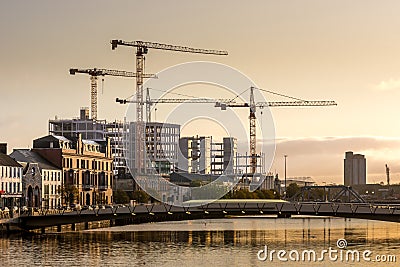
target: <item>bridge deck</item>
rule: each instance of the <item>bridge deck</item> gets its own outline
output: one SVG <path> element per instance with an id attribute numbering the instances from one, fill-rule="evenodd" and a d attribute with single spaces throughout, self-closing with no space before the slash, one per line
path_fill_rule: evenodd
<path id="1" fill-rule="evenodd" d="M 227 215 L 249 215 L 272 214 L 285 217 L 289 217 L 293 215 L 332 216 L 341 217 L 346 217 L 396 222 L 400 222 L 400 205 L 390 204 L 378 204 L 378 205 L 362 203 L 339 203 L 323 202 L 319 203 L 311 202 L 304 203 L 300 202 L 268 201 L 259 200 L 243 201 L 222 200 L 201 206 L 176 207 L 165 204 L 159 204 L 128 206 L 120 206 L 82 210 L 69 211 L 47 212 L 44 210 L 38 215 L 33 215 L 23 214 L 18 219 L 18 227 L 28 230 L 61 225 L 107 220 L 125 220 L 129 219 L 132 223 L 137 223 L 153 221 L 161 221 L 206 218 L 216 218 L 223 217 Z"/>

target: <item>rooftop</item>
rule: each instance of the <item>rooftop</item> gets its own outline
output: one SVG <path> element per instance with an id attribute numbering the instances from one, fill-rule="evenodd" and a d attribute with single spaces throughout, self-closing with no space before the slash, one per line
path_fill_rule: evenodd
<path id="1" fill-rule="evenodd" d="M 34 163 L 38 163 L 38 164 L 41 169 L 52 170 L 59 170 L 59 169 L 45 159 L 43 158 L 38 154 L 28 149 L 14 149 L 14 150 L 10 155 L 12 158 L 19 162 Z"/>
<path id="2" fill-rule="evenodd" d="M 17 167 L 22 167 L 19 163 L 9 156 L 5 154 L 1 153 L 0 154 L 0 166 L 4 166 Z"/>

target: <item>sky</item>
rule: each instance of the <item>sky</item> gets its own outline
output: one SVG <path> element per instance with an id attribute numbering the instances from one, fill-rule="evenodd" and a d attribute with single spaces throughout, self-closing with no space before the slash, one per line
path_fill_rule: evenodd
<path id="1" fill-rule="evenodd" d="M 357 153 L 364 153 L 367 159 L 368 183 L 385 181 L 385 162 L 391 169 L 393 182 L 400 182 L 400 127 L 398 123 L 400 88 L 400 34 L 399 1 L 344 0 L 326 1 L 315 0 L 244 1 L 120 1 L 90 0 L 84 1 L 16 0 L 0 2 L 0 142 L 9 142 L 9 149 L 30 147 L 33 139 L 48 134 L 48 119 L 77 117 L 81 107 L 90 105 L 89 77 L 83 75 L 69 76 L 68 69 L 73 67 L 135 70 L 134 50 L 124 47 L 111 51 L 110 39 L 141 40 L 203 48 L 228 50 L 229 56 L 221 57 L 150 50 L 146 58 L 146 72 L 155 73 L 177 64 L 198 60 L 213 61 L 233 67 L 251 78 L 259 87 L 307 100 L 336 100 L 338 107 L 310 108 L 272 108 L 277 147 L 271 170 L 283 174 L 283 155 L 288 154 L 288 176 L 313 176 L 318 183 L 341 183 L 343 179 L 343 160 L 345 151 L 352 150 Z M 111 120 L 123 118 L 126 108 L 113 102 L 116 97 L 126 97 L 134 93 L 134 81 L 126 78 L 106 77 L 99 94 L 98 117 Z M 266 95 L 266 99 L 279 100 Z"/>

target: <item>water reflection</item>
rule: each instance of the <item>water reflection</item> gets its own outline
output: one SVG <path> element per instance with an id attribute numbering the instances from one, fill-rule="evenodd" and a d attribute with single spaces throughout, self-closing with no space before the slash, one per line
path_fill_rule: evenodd
<path id="1" fill-rule="evenodd" d="M 400 246 L 400 233 L 399 224 L 393 223 L 352 219 L 322 218 L 269 219 L 261 218 L 234 218 L 231 219 L 188 221 L 135 225 L 102 229 L 95 231 L 24 236 L 15 236 L 0 238 L 1 253 L 0 260 L 3 266 L 27 265 L 96 266 L 138 266 L 142 265 L 151 266 L 206 266 L 212 264 L 216 266 L 263 266 L 267 264 L 257 260 L 256 253 L 263 246 L 267 244 L 275 249 L 321 249 L 329 247 L 336 247 L 336 241 L 341 238 L 345 238 L 348 242 L 350 248 L 369 249 L 381 253 L 390 252 L 397 255 L 397 250 Z M 288 266 L 300 266 L 289 262 Z M 329 266 L 328 262 L 322 266 Z"/>

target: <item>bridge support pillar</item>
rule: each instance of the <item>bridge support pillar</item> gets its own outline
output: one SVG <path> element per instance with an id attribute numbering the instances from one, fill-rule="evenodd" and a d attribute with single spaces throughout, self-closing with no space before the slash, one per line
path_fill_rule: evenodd
<path id="1" fill-rule="evenodd" d="M 61 232 L 62 227 L 63 226 L 59 225 L 57 227 L 57 232 Z"/>
<path id="2" fill-rule="evenodd" d="M 76 225 L 77 224 L 73 223 L 71 225 L 71 230 L 74 231 L 76 230 Z"/>
<path id="3" fill-rule="evenodd" d="M 45 227 L 42 227 L 41 230 L 41 234 L 45 234 Z"/>
<path id="4" fill-rule="evenodd" d="M 114 220 L 110 220 L 109 225 L 111 227 L 115 225 L 115 221 Z"/>
<path id="5" fill-rule="evenodd" d="M 84 225 L 84 229 L 87 230 L 89 229 L 89 222 L 85 222 Z"/>

